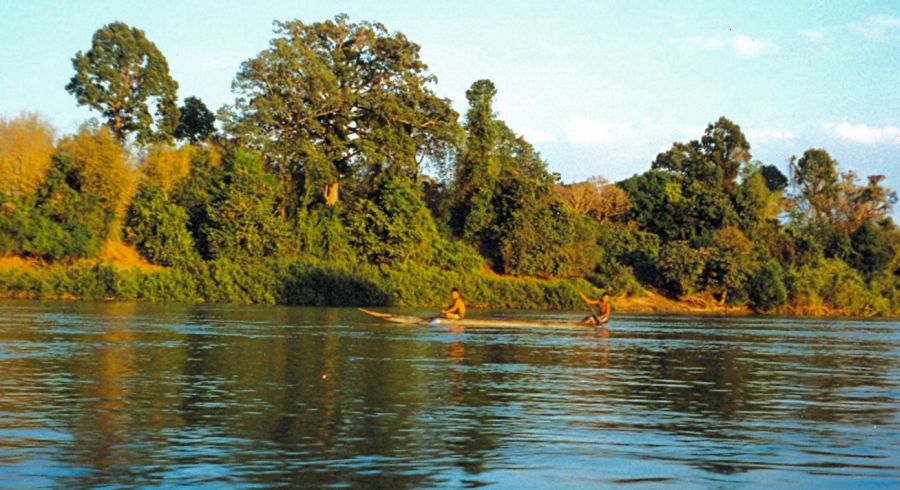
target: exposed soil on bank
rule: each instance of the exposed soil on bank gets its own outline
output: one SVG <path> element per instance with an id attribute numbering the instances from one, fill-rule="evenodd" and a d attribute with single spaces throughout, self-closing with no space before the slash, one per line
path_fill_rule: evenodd
<path id="1" fill-rule="evenodd" d="M 724 305 L 720 304 L 710 296 L 695 296 L 674 300 L 649 290 L 642 295 L 626 297 L 616 297 L 611 300 L 613 312 L 634 313 L 684 313 L 734 315 L 747 315 L 755 313 L 749 308 Z"/>
<path id="2" fill-rule="evenodd" d="M 70 259 L 66 261 L 58 262 L 72 266 L 91 266 L 99 263 L 108 264 L 118 268 L 125 269 L 137 268 L 144 270 L 155 270 L 162 269 L 162 267 L 152 264 L 142 257 L 134 247 L 120 242 L 108 241 L 103 246 L 96 258 Z M 1 256 L 0 261 L 0 269 L 12 269 L 25 270 L 50 265 L 41 259 L 33 258 L 26 258 L 15 256 Z"/>

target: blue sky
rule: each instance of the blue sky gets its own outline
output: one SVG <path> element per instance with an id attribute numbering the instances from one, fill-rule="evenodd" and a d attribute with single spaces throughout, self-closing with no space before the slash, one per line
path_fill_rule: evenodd
<path id="1" fill-rule="evenodd" d="M 71 132 L 93 113 L 79 106 L 63 88 L 72 74 L 71 57 L 79 50 L 87 50 L 94 30 L 116 19 L 142 29 L 167 57 L 181 97 L 198 96 L 213 110 L 233 101 L 230 85 L 240 63 L 268 46 L 274 20 L 321 21 L 344 11 L 355 20 L 376 20 L 422 45 L 422 57 L 439 80 L 435 92 L 454 101 L 459 112 L 465 111 L 465 89 L 480 77 L 493 80 L 499 91 L 495 105 L 500 117 L 537 147 L 551 168 L 569 182 L 598 174 L 615 181 L 646 170 L 657 153 L 677 141 L 699 138 L 706 124 L 724 115 L 741 125 L 751 144 L 754 158 L 786 169 L 786 160 L 810 147 L 825 147 L 847 170 L 888 175 L 888 186 L 900 190 L 900 14 L 900 2 L 854 1 L 660 2 L 548 1 L 544 2 L 300 1 L 241 2 L 237 1 L 8 1 L 0 2 L 0 115 L 11 116 L 25 110 L 43 113 L 63 132 Z"/>

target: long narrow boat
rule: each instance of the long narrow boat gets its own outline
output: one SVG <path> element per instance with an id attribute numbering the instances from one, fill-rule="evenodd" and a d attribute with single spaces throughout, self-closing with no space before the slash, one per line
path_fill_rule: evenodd
<path id="1" fill-rule="evenodd" d="M 508 328 L 527 327 L 550 328 L 592 328 L 592 325 L 585 325 L 577 321 L 551 320 L 511 319 L 501 319 L 467 318 L 459 320 L 454 320 L 442 318 L 430 318 L 408 315 L 399 315 L 373 311 L 361 308 L 357 308 L 360 312 L 387 322 L 400 324 L 417 325 L 438 325 L 472 327 Z"/>

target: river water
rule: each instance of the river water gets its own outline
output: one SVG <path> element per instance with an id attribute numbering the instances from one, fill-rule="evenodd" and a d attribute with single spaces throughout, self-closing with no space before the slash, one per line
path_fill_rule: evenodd
<path id="1" fill-rule="evenodd" d="M 384 325 L 351 309 L 0 301 L 0 487 L 170 486 L 223 487 L 454 487 L 543 488 L 612 486 L 698 488 L 721 487 L 898 487 L 900 481 L 900 325 L 897 321 L 811 319 L 618 316 L 606 330 L 508 329 L 461 329 Z M 535 318 L 572 317 L 565 313 L 516 313 Z"/>

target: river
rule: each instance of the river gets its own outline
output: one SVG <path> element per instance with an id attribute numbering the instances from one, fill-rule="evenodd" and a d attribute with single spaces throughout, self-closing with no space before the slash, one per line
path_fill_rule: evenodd
<path id="1" fill-rule="evenodd" d="M 460 329 L 382 324 L 351 309 L 115 303 L 2 301 L 0 305 L 0 487 L 172 486 L 221 487 L 451 487 L 542 488 L 614 486 L 698 488 L 721 487 L 896 487 L 900 479 L 900 322 L 876 320 L 615 316 L 607 329 Z M 515 313 L 537 318 L 572 317 L 572 313 Z"/>

